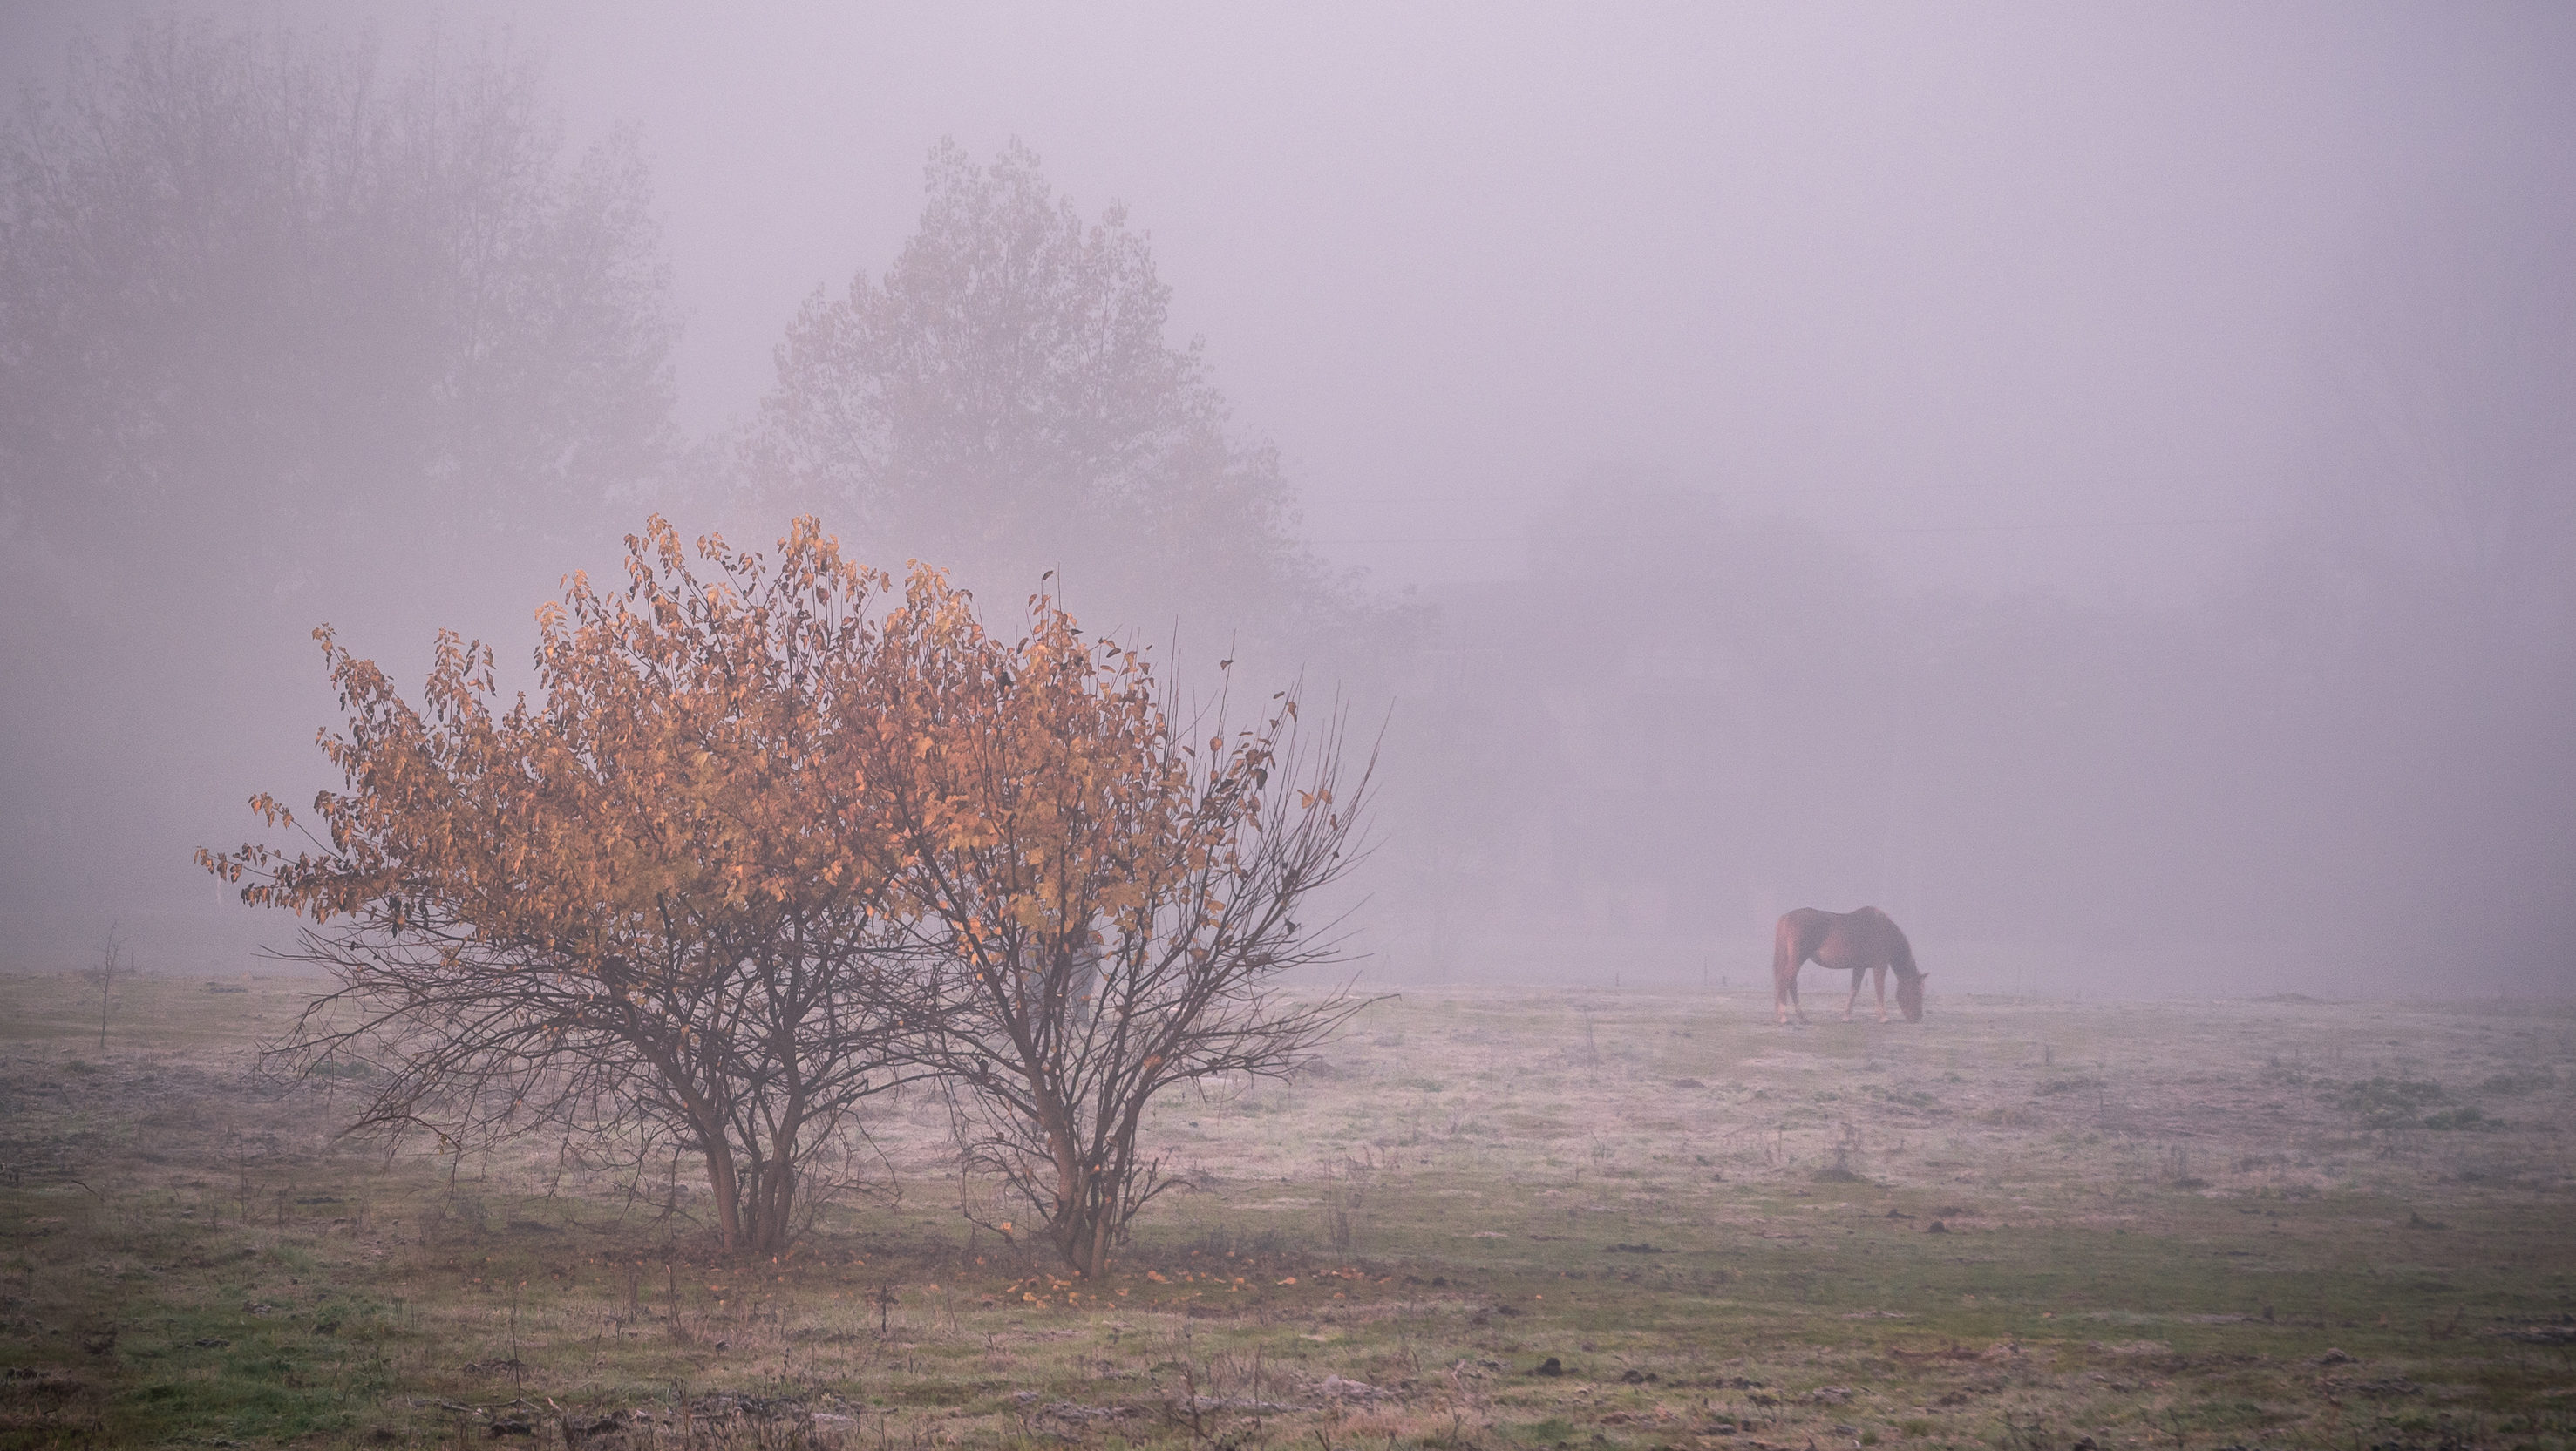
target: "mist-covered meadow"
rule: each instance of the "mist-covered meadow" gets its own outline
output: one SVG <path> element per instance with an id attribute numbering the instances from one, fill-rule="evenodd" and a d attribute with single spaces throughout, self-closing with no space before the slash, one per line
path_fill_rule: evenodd
<path id="1" fill-rule="evenodd" d="M 257 1079 L 244 1050 L 304 995 L 292 980 L 144 980 L 124 989 L 102 1054 L 93 985 L 51 976 L 6 984 L 6 1421 L 11 1444 L 436 1444 L 518 1437 L 569 1445 L 1343 1445 L 1467 1447 L 1772 1445 L 2491 1446 L 2566 1444 L 2570 1324 L 2567 1014 L 2487 1003 L 2331 1004 L 2302 999 L 2117 1006 L 1937 995 L 1923 1024 L 1776 1026 L 1747 992 L 1426 989 L 1373 1007 L 1329 1056 L 1289 1083 L 1217 1083 L 1157 1108 L 1148 1137 L 1187 1184 L 1150 1208 L 1112 1274 L 1093 1281 L 960 1218 L 991 1186 L 960 1174 L 946 1105 L 918 1096 L 870 1114 L 854 1192 L 774 1265 L 716 1253 L 688 1176 L 592 1173 L 555 1143 L 477 1154 L 384 1153 L 331 1138 L 349 1084 Z"/>

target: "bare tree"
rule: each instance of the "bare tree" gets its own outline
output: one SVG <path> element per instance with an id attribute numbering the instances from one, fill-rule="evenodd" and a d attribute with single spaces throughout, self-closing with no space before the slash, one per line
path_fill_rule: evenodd
<path id="1" fill-rule="evenodd" d="M 259 845 L 199 858 L 254 903 L 289 906 L 313 919 L 297 955 L 338 979 L 272 1051 L 295 1069 L 355 1056 L 382 1070 L 353 1130 L 433 1129 L 447 1146 L 558 1127 L 600 1151 L 674 1146 L 703 1156 L 719 1234 L 727 1249 L 776 1254 L 795 1235 L 819 1188 L 808 1176 L 865 1097 L 899 1083 L 887 1004 L 916 954 L 893 897 L 901 856 L 841 721 L 840 665 L 873 647 L 861 607 L 873 582 L 802 519 L 776 567 L 701 539 L 709 577 L 693 572 L 669 527 L 656 518 L 647 538 L 631 538 L 626 597 L 602 598 L 577 576 L 567 606 L 545 614 L 537 663 L 545 702 L 493 713 L 490 651 L 445 636 L 418 715 L 379 671 L 322 638 L 350 719 L 324 746 L 348 787 L 317 798 L 329 839 L 293 859 Z M 292 818 L 262 797 L 273 826 Z"/>
<path id="2" fill-rule="evenodd" d="M 911 604 L 887 622 L 891 659 L 916 675 L 866 696 L 888 756 L 911 756 L 912 769 L 880 771 L 896 797 L 889 811 L 913 849 L 909 888 L 940 951 L 925 980 L 911 1056 L 958 1088 L 959 1131 L 970 1156 L 1032 1208 L 1047 1240 L 1078 1274 L 1105 1274 L 1136 1213 L 1171 1184 L 1143 1133 L 1145 1110 L 1165 1091 L 1222 1075 L 1285 1075 L 1365 1002 L 1346 989 L 1303 1000 L 1280 989 L 1282 972 L 1334 959 L 1329 938 L 1299 917 L 1311 897 L 1349 871 L 1371 771 L 1345 759 L 1341 721 L 1301 736 L 1294 696 L 1282 691 L 1268 720 L 1229 736 L 1221 722 L 1202 743 L 1174 732 L 1152 676 L 1136 652 L 1089 641 L 1051 601 L 1034 600 L 1029 635 L 1014 647 L 986 637 L 936 577 L 916 576 Z"/>
<path id="3" fill-rule="evenodd" d="M 469 579 L 554 579 L 567 532 L 597 538 L 596 510 L 660 477 L 674 433 L 670 350 L 678 330 L 645 165 L 628 137 L 572 149 L 549 108 L 540 68 L 498 36 L 383 56 L 362 36 L 186 16 L 142 19 L 114 40 L 75 44 L 59 84 L 0 110 L 0 642 L 14 675 L 54 682 L 0 703 L 15 818 L 56 822 L 55 835 L 0 837 L 0 900 L 17 918 L 87 935 L 95 883 L 123 877 L 173 911 L 197 908 L 165 843 L 202 840 L 251 739 L 299 740 L 280 711 L 310 683 L 292 646 L 317 618 L 410 619 Z M 129 783 L 137 809 L 111 808 L 107 782 Z M 190 708 L 165 708 L 175 681 Z"/>
<path id="4" fill-rule="evenodd" d="M 1362 608 L 1295 537 L 1294 497 L 1268 442 L 1238 434 L 1195 340 L 1176 347 L 1165 337 L 1171 291 L 1159 276 L 1148 240 L 1115 204 L 1090 223 L 1052 189 L 1035 154 L 1014 142 L 984 165 L 944 142 L 928 158 L 926 203 L 917 231 L 881 278 L 855 277 L 844 295 L 810 297 L 779 346 L 777 379 L 744 443 L 745 480 L 757 497 L 852 520 L 883 556 L 937 559 L 972 580 L 1022 581 L 1059 566 L 1071 570 L 1094 622 L 1141 623 L 1158 631 L 1178 612 L 1203 628 L 1215 620 L 1272 648 L 1349 630 Z"/>

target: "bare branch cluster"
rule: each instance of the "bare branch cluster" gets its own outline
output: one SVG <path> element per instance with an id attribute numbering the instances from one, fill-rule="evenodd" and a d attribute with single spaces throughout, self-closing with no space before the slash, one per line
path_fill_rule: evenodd
<path id="1" fill-rule="evenodd" d="M 959 1130 L 969 1154 L 1036 1210 L 1049 1241 L 1078 1272 L 1103 1273 L 1134 1215 L 1169 1183 L 1139 1138 L 1145 1107 L 1166 1089 L 1215 1076 L 1286 1072 L 1361 1004 L 1346 993 L 1299 1003 L 1273 990 L 1280 972 L 1330 960 L 1332 944 L 1295 918 L 1302 901 L 1346 872 L 1369 771 L 1345 769 L 1340 719 L 1306 735 L 1293 692 L 1280 691 L 1260 724 L 1228 732 L 1221 709 L 1205 741 L 1181 738 L 1139 653 L 1084 641 L 1070 617 L 1035 598 L 1030 637 L 1005 647 L 964 616 L 941 617 L 930 608 L 937 581 L 916 576 L 910 605 L 888 622 L 893 655 L 915 664 L 909 690 L 882 691 L 873 723 L 890 754 L 909 752 L 915 766 L 890 778 L 890 811 L 914 860 L 914 900 L 931 941 L 915 1060 L 961 1088 Z"/>
<path id="2" fill-rule="evenodd" d="M 1340 723 L 1303 735 L 1291 691 L 1256 726 L 1181 740 L 1143 656 L 1084 634 L 1042 595 L 1016 645 L 986 634 L 967 595 L 918 566 L 897 600 L 885 576 L 850 565 L 813 519 L 798 519 L 775 564 L 708 537 L 690 555 L 660 518 L 629 542 L 628 587 L 603 595 L 580 577 L 540 617 L 541 700 L 496 710 L 491 651 L 445 635 L 418 710 L 377 669 L 318 631 L 348 719 L 321 742 L 345 783 L 314 803 L 327 832 L 294 856 L 257 843 L 199 859 L 252 901 L 307 916 L 300 954 L 336 977 L 277 1051 L 300 1070 L 357 1057 L 380 1069 L 355 1129 L 431 1129 L 448 1147 L 555 1127 L 596 1153 L 676 1148 L 703 1156 L 720 1235 L 730 1248 L 775 1254 L 812 1211 L 815 1165 L 872 1094 L 927 1076 L 956 1087 L 973 1157 L 1005 1178 L 1075 1269 L 1100 1273 L 1137 1210 L 1166 1184 L 1138 1136 L 1145 1108 L 1163 1090 L 1211 1074 L 1287 1072 L 1359 1003 L 1346 994 L 1300 1003 L 1275 991 L 1282 970 L 1330 959 L 1330 941 L 1295 918 L 1301 901 L 1348 870 L 1368 770 L 1346 775 Z M 265 796 L 253 804 L 274 828 L 295 818 Z"/>

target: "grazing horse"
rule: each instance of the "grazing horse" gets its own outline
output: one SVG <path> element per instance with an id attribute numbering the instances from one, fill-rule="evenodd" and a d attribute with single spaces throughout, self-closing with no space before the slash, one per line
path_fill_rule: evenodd
<path id="1" fill-rule="evenodd" d="M 1801 1023 L 1807 1021 L 1797 998 L 1797 977 L 1802 964 L 1811 959 L 1827 970 L 1850 970 L 1854 975 L 1844 1020 L 1850 1022 L 1865 974 L 1875 973 L 1879 1021 L 1887 1022 L 1886 973 L 1892 967 L 1898 977 L 1897 1000 L 1907 1022 L 1919 1022 L 1922 1014 L 1922 981 L 1928 976 L 1917 968 L 1906 936 L 1885 913 L 1874 907 L 1838 914 L 1810 908 L 1795 909 L 1780 918 L 1775 931 L 1775 1003 L 1781 1024 L 1786 1025 L 1793 1009 Z"/>

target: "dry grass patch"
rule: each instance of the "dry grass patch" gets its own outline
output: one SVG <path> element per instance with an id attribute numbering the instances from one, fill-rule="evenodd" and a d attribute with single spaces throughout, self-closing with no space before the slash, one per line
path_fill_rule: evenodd
<path id="1" fill-rule="evenodd" d="M 872 1123 L 875 1194 L 833 1209 L 792 1255 L 751 1263 L 710 1253 L 684 1167 L 651 1183 L 594 1176 L 552 1144 L 494 1156 L 383 1155 L 330 1138 L 345 1085 L 266 1085 L 249 1073 L 249 1045 L 295 1007 L 306 983 L 130 983 L 102 1056 L 76 978 L 0 983 L 0 1445 L 397 1444 L 1304 1447 L 1319 1450 L 1894 1445 L 2006 1447 L 2563 1446 L 2575 1439 L 2576 1249 L 2563 1229 L 2576 1176 L 2565 1142 L 2576 1020 L 2561 1008 L 2234 1002 L 2115 1007 L 1939 1000 L 1925 1024 L 1771 1028 L 1752 994 L 1426 992 L 1370 1012 L 1319 1073 L 1292 1084 L 1221 1084 L 1163 1107 L 1149 1133 L 1192 1183 L 1157 1207 L 1115 1275 L 1092 1283 L 965 1224 L 944 1111 L 914 1095 Z"/>

